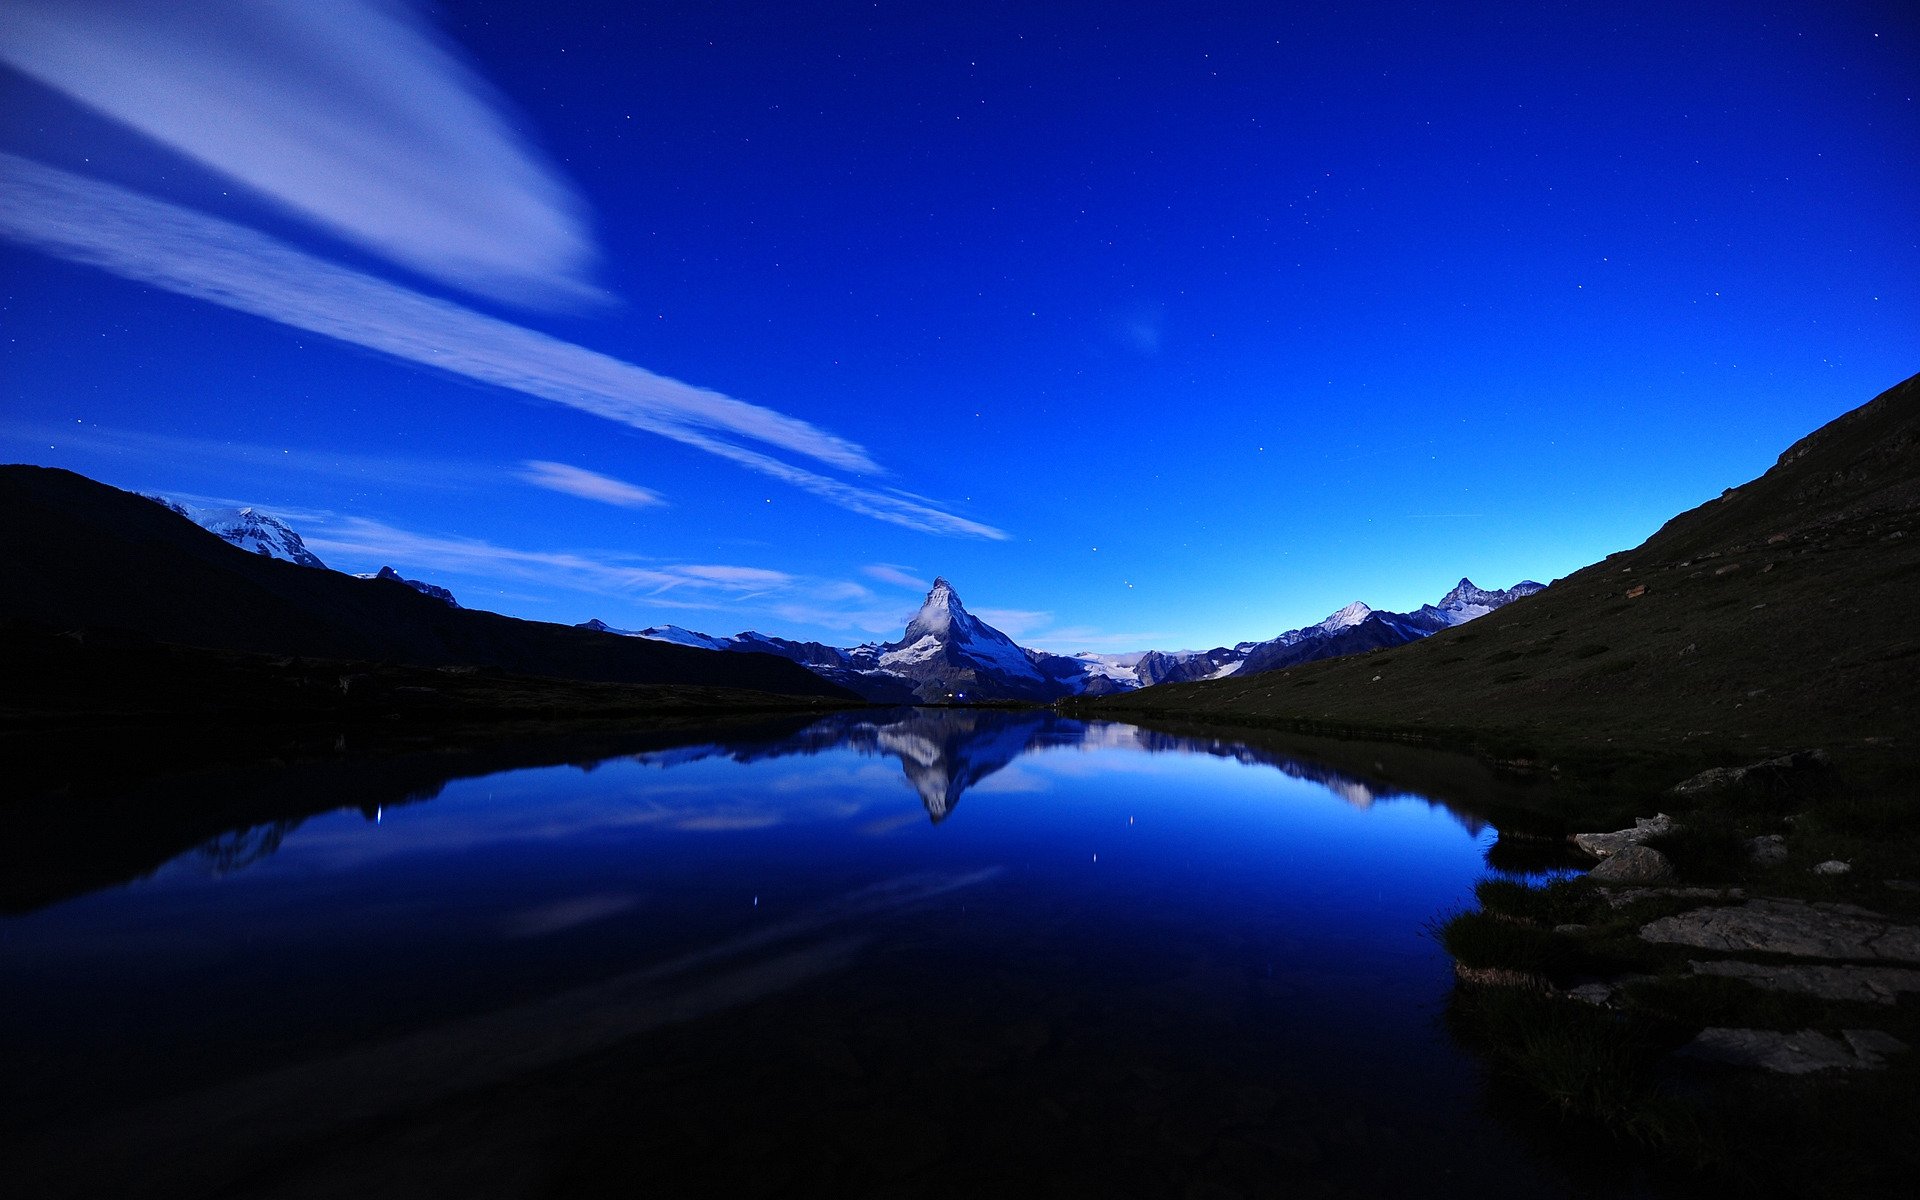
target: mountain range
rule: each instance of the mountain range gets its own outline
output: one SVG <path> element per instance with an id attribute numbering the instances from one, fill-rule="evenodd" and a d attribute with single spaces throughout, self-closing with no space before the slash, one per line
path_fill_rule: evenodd
<path id="1" fill-rule="evenodd" d="M 626 631 L 592 618 L 578 628 L 720 652 L 770 654 L 791 661 L 869 701 L 884 703 L 949 702 L 1047 702 L 1068 697 L 1109 695 L 1157 685 L 1254 674 L 1326 658 L 1397 646 L 1466 622 L 1543 588 L 1528 580 L 1502 591 L 1483 590 L 1464 578 L 1438 602 L 1409 613 L 1380 612 L 1357 600 L 1317 623 L 1266 639 L 1203 651 L 1149 651 L 1126 654 L 1060 654 L 1020 647 L 1012 638 L 966 610 L 950 582 L 938 578 L 900 640 L 841 648 L 750 631 L 722 638 L 671 625 Z M 146 496 L 242 550 L 308 567 L 328 569 L 286 522 L 252 507 L 204 507 L 157 495 Z M 403 576 L 390 565 L 355 578 L 395 581 L 458 609 L 458 602 L 448 588 Z"/>
<path id="2" fill-rule="evenodd" d="M 1390 734 L 1482 748 L 1505 760 L 1619 766 L 1632 746 L 1655 778 L 1675 764 L 1746 763 L 1816 745 L 1864 776 L 1881 773 L 1910 793 L 1920 721 L 1920 627 L 1908 619 L 1920 594 L 1920 375 L 1800 438 L 1763 474 L 1672 518 L 1644 542 L 1580 569 L 1529 601 L 1393 650 L 1297 665 L 1250 680 L 1237 675 L 1093 701 L 1088 710 L 1119 719 L 1237 722 L 1327 732 Z"/>
<path id="3" fill-rule="evenodd" d="M 893 703 L 1014 701 L 1045 702 L 1068 697 L 1111 695 L 1160 684 L 1259 673 L 1326 658 L 1401 645 L 1465 623 L 1543 589 L 1543 585 L 1527 580 L 1501 591 L 1483 590 L 1464 578 L 1438 602 L 1408 613 L 1382 612 L 1356 601 L 1315 624 L 1266 639 L 1203 651 L 1152 651 L 1122 655 L 1060 654 L 1020 647 L 1012 638 L 969 612 L 948 580 L 937 579 L 898 640 L 839 648 L 816 642 L 796 642 L 751 631 L 721 638 L 670 625 L 636 630 L 619 630 L 595 618 L 580 627 L 597 632 L 720 651 L 766 653 L 786 658 L 872 701 Z"/>

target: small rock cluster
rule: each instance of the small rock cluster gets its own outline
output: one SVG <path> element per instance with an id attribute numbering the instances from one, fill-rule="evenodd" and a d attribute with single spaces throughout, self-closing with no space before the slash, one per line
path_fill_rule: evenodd
<path id="1" fill-rule="evenodd" d="M 1666 856 L 1642 843 L 1649 839 L 1667 834 L 1676 828 L 1670 817 L 1662 812 L 1651 818 L 1638 818 L 1633 828 L 1606 833 L 1578 833 L 1571 840 L 1578 849 L 1602 861 L 1589 872 L 1589 877 L 1597 881 L 1616 884 L 1658 884 L 1670 882 L 1676 877 L 1672 863 Z"/>
<path id="2" fill-rule="evenodd" d="M 1894 1005 L 1902 994 L 1920 993 L 1920 928 L 1856 905 L 1748 895 L 1740 888 L 1679 887 L 1673 862 L 1644 842 L 1679 828 L 1668 815 L 1659 813 L 1620 831 L 1574 834 L 1572 843 L 1598 861 L 1586 877 L 1601 885 L 1596 892 L 1615 911 L 1649 897 L 1696 899 L 1702 906 L 1647 922 L 1637 933 L 1644 941 L 1762 958 L 1711 958 L 1688 961 L 1694 975 L 1737 979 L 1759 988 L 1841 1002 Z M 1810 1029 L 1794 1032 L 1719 1027 L 1704 1029 L 1679 1053 L 1699 1061 L 1797 1075 L 1836 1069 L 1874 1069 L 1909 1047 L 1883 1030 L 1843 1029 L 1840 1037 Z M 1674 794 L 1691 798 L 1757 783 L 1770 786 L 1786 776 L 1825 769 L 1826 757 L 1815 750 L 1742 767 L 1704 772 L 1673 789 Z M 1791 857 L 1786 837 L 1777 833 L 1747 840 L 1747 859 L 1758 868 L 1778 867 Z M 1564 993 L 1570 998 L 1605 1007 L 1629 978 L 1584 982 Z M 1810 868 L 1815 875 L 1838 876 L 1852 870 L 1845 861 L 1831 860 Z M 1577 937 L 1587 926 L 1559 926 L 1555 932 Z"/>

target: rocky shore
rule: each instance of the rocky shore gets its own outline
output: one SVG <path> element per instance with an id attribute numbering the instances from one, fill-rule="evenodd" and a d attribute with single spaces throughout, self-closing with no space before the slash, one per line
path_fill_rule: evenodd
<path id="1" fill-rule="evenodd" d="M 1454 916 L 1439 930 L 1460 978 L 1451 1015 L 1454 1027 L 1506 1083 L 1547 1102 L 1559 1118 L 1650 1147 L 1673 1168 L 1735 1180 L 1762 1193 L 1849 1195 L 1874 1181 L 1912 1177 L 1911 1138 L 1901 1134 L 1920 1109 L 1920 899 L 1913 824 L 1904 797 L 1866 803 L 1835 780 L 1824 754 L 1807 752 L 1694 775 L 1666 791 L 1658 811 L 1625 828 L 1574 833 L 1566 840 L 1594 866 L 1541 884 L 1491 877 L 1476 890 L 1480 908 Z"/>

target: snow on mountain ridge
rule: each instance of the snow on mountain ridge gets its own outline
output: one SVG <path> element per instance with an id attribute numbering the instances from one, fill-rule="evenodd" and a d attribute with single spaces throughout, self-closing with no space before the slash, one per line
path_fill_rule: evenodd
<path id="1" fill-rule="evenodd" d="M 918 611 L 908 624 L 901 643 L 914 643 L 926 635 L 945 639 L 956 619 L 967 615 L 951 585 L 944 577 L 937 577 Z"/>
<path id="2" fill-rule="evenodd" d="M 1365 620 L 1374 610 L 1364 602 L 1356 600 L 1333 613 L 1312 627 L 1328 633 L 1332 633 L 1354 626 Z"/>
<path id="3" fill-rule="evenodd" d="M 910 702 L 942 700 L 1050 700 L 1073 695 L 1100 695 L 1170 682 L 1186 682 L 1257 673 L 1316 659 L 1405 644 L 1477 617 L 1542 587 L 1528 580 L 1504 591 L 1488 591 L 1463 579 L 1436 604 L 1408 613 L 1382 612 L 1356 600 L 1313 625 L 1287 631 L 1270 639 L 1201 651 L 1058 654 L 1019 646 L 1008 635 L 968 612 L 949 581 L 938 577 L 898 640 L 839 649 L 816 643 L 797 643 L 749 631 L 732 638 L 712 638 L 670 626 L 633 633 L 590 622 L 587 627 L 731 651 L 778 653 L 875 700 Z"/>
<path id="4" fill-rule="evenodd" d="M 280 520 L 251 506 L 237 507 L 188 505 L 158 494 L 143 494 L 146 498 L 191 521 L 240 549 L 308 567 L 327 569 L 326 564 L 308 549 L 298 534 Z"/>
<path id="5" fill-rule="evenodd" d="M 194 523 L 242 550 L 320 570 L 332 570 L 307 547 L 299 534 L 278 518 L 254 507 L 192 505 L 157 494 L 141 494 L 145 498 Z M 455 608 L 461 607 L 451 591 L 439 585 L 404 577 L 392 565 L 384 565 L 377 572 L 356 574 L 356 578 L 397 582 Z"/>

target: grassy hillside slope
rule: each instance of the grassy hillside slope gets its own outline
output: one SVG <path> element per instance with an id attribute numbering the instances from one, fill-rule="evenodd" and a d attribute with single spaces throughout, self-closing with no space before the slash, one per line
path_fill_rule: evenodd
<path id="1" fill-rule="evenodd" d="M 1244 678 L 1158 687 L 1080 705 L 1090 715 L 1211 720 L 1372 735 L 1427 737 L 1492 753 L 1587 769 L 1636 761 L 1749 761 L 1776 750 L 1819 745 L 1871 775 L 1889 779 L 1915 760 L 1920 721 L 1920 375 L 1796 442 L 1764 476 L 1673 519 L 1638 548 L 1615 554 L 1487 617 L 1408 646 Z"/>

